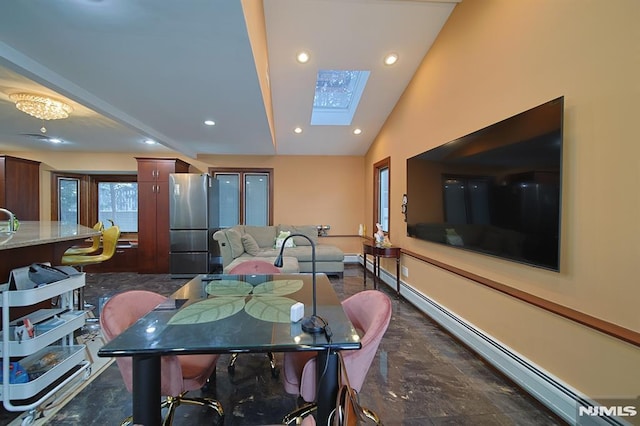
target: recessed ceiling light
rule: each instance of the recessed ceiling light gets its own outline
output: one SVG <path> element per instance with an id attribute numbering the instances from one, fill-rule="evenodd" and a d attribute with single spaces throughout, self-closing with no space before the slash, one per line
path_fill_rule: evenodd
<path id="1" fill-rule="evenodd" d="M 298 62 L 303 64 L 308 62 L 310 58 L 310 57 L 309 53 L 305 51 L 302 51 L 297 54 L 296 58 Z"/>
<path id="2" fill-rule="evenodd" d="M 150 139 L 148 139 L 143 142 L 148 145 L 152 145 L 156 144 L 156 142 Z"/>
<path id="3" fill-rule="evenodd" d="M 387 65 L 392 65 L 396 63 L 398 59 L 398 54 L 396 53 L 391 53 L 384 57 L 384 64 Z"/>
<path id="4" fill-rule="evenodd" d="M 353 134 L 358 135 L 362 133 L 362 130 L 360 128 L 356 128 L 353 130 Z"/>
<path id="5" fill-rule="evenodd" d="M 298 134 L 302 133 L 303 129 L 301 127 L 297 127 L 293 129 L 294 133 Z"/>
<path id="6" fill-rule="evenodd" d="M 208 126 L 213 126 L 215 125 L 215 121 L 211 120 L 206 120 L 205 119 L 204 124 Z"/>

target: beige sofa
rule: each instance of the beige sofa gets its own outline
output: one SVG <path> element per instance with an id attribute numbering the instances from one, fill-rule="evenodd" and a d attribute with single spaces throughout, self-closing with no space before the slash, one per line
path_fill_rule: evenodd
<path id="1" fill-rule="evenodd" d="M 276 247 L 276 239 L 282 232 L 294 234 L 302 234 L 310 238 L 316 246 L 316 272 L 325 274 L 342 276 L 344 271 L 344 252 L 337 247 L 331 245 L 318 243 L 317 231 L 316 226 L 311 225 L 301 226 L 284 225 L 270 226 L 250 226 L 238 225 L 233 227 L 222 229 L 215 232 L 213 238 L 218 242 L 223 261 L 223 270 L 226 274 L 235 266 L 245 261 L 260 258 L 273 264 L 281 249 Z M 312 247 L 308 240 L 303 237 L 293 237 L 288 240 L 287 245 L 293 240 L 293 247 L 286 246 L 283 253 L 283 267 L 279 269 L 284 273 L 312 272 Z"/>

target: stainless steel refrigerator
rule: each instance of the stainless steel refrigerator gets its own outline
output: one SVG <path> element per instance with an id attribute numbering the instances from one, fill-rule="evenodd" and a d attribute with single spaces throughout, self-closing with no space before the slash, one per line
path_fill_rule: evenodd
<path id="1" fill-rule="evenodd" d="M 187 278 L 200 274 L 215 273 L 221 262 L 217 243 L 212 237 L 214 232 L 218 229 L 219 217 L 219 199 L 218 182 L 207 174 L 177 173 L 169 175 L 170 215 L 170 273 L 173 278 Z"/>

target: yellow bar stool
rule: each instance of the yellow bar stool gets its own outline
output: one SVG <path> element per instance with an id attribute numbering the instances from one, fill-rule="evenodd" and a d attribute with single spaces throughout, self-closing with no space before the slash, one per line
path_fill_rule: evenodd
<path id="1" fill-rule="evenodd" d="M 104 230 L 102 234 L 102 253 L 94 255 L 88 254 L 83 255 L 81 254 L 76 255 L 70 254 L 63 255 L 61 263 L 64 265 L 78 267 L 83 271 L 83 267 L 87 265 L 102 263 L 112 258 L 115 254 L 118 240 L 120 236 L 120 228 L 116 225 Z M 78 310 L 84 310 L 84 294 L 82 286 L 79 290 L 78 301 Z"/>
<path id="2" fill-rule="evenodd" d="M 69 255 L 84 255 L 97 253 L 100 249 L 101 240 L 102 234 L 100 234 L 93 237 L 92 245 L 89 247 L 72 247 L 68 249 L 64 252 L 64 256 Z M 93 226 L 93 229 L 102 233 L 104 228 L 103 222 L 99 221 Z"/>

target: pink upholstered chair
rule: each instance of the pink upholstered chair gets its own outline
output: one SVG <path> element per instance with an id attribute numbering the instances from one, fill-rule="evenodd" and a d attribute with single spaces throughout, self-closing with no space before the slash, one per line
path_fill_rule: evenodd
<path id="1" fill-rule="evenodd" d="M 304 418 L 301 423 L 302 426 L 315 426 L 316 424 L 315 418 L 311 416 L 308 416 Z"/>
<path id="2" fill-rule="evenodd" d="M 175 408 L 181 404 L 188 404 L 211 407 L 222 417 L 224 415 L 222 407 L 217 400 L 210 398 L 189 398 L 184 396 L 188 391 L 197 390 L 204 386 L 215 371 L 218 355 L 182 355 L 178 356 L 164 356 L 161 360 L 161 394 L 167 397 L 162 403 L 162 408 L 169 408 L 163 424 L 169 426 L 172 422 Z M 150 291 L 134 290 L 117 294 L 110 298 L 104 306 L 100 318 L 100 323 L 105 339 L 109 341 L 118 335 L 165 300 L 164 296 Z M 128 357 L 116 357 L 116 361 L 127 389 L 132 392 L 132 359 Z M 127 418 L 123 423 L 131 422 L 131 418 Z"/>
<path id="3" fill-rule="evenodd" d="M 268 274 L 279 274 L 280 270 L 274 265 L 266 261 L 265 260 L 254 260 L 250 260 L 243 262 L 232 268 L 228 273 L 234 275 Z M 274 354 L 268 351 L 267 355 L 269 359 L 272 377 L 277 378 L 279 375 L 279 370 L 276 365 Z M 237 361 L 238 353 L 232 353 L 228 366 L 228 371 L 232 376 L 235 372 L 235 365 Z"/>
<path id="4" fill-rule="evenodd" d="M 351 350 L 342 352 L 351 387 L 359 393 L 380 343 L 389 325 L 392 313 L 392 306 L 391 301 L 387 295 L 377 290 L 366 290 L 353 295 L 342 302 L 342 306 L 350 320 L 361 336 L 362 349 L 355 351 Z M 286 416 L 284 421 L 287 425 L 296 418 L 315 409 L 316 387 L 316 352 L 285 352 L 283 366 L 283 381 L 285 389 L 288 393 L 299 395 L 305 402 L 310 403 Z M 367 415 L 378 424 L 379 420 L 373 411 L 367 410 Z"/>
<path id="5" fill-rule="evenodd" d="M 243 275 L 254 274 L 276 274 L 280 273 L 280 269 L 273 265 L 273 264 L 263 260 L 249 260 L 239 264 L 230 270 L 229 274 Z"/>

